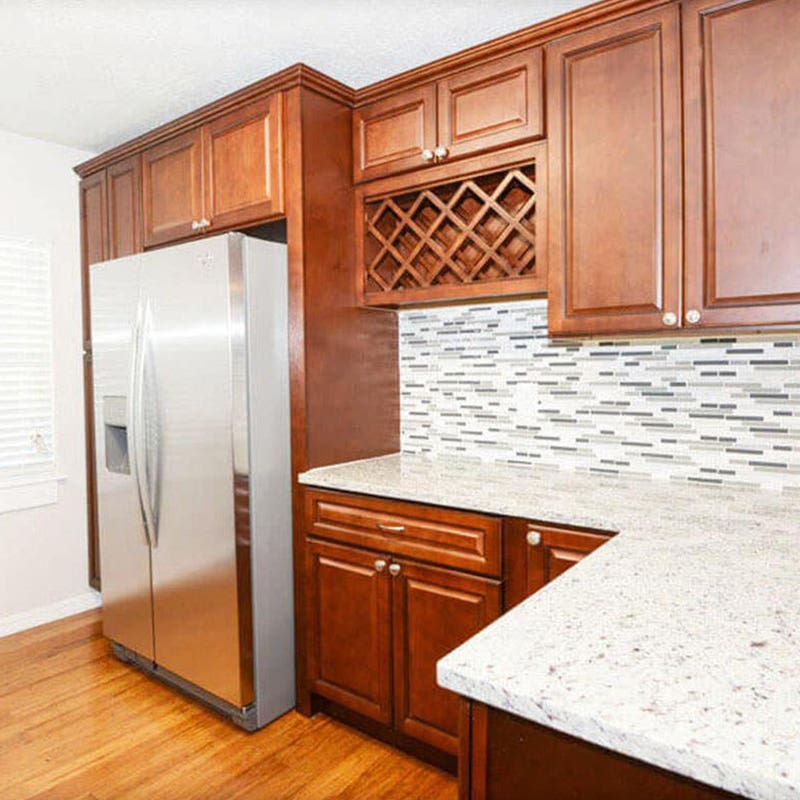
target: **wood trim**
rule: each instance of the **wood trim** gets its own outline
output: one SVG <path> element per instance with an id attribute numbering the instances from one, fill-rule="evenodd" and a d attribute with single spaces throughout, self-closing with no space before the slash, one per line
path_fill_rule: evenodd
<path id="1" fill-rule="evenodd" d="M 470 757 L 469 788 L 468 800 L 486 800 L 487 790 L 488 764 L 488 707 L 481 703 L 470 701 L 471 709 Z"/>
<path id="2" fill-rule="evenodd" d="M 644 10 L 666 4 L 669 0 L 601 0 L 601 1 L 535 24 L 520 30 L 444 57 L 361 88 L 355 91 L 355 107 L 392 95 L 397 92 L 428 81 L 437 80 L 457 71 L 475 66 L 489 60 L 541 44 L 584 28 L 596 25 Z"/>
<path id="3" fill-rule="evenodd" d="M 81 178 L 89 175 L 114 162 L 199 126 L 225 113 L 271 93 L 301 86 L 350 106 L 354 103 L 354 92 L 351 88 L 302 63 L 298 63 L 262 79 L 130 140 L 76 166 L 74 170 Z"/>

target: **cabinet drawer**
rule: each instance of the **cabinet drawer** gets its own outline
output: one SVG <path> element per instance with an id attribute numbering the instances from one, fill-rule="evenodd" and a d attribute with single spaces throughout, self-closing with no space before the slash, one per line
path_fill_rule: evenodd
<path id="1" fill-rule="evenodd" d="M 492 576 L 500 576 L 501 538 L 501 523 L 499 518 L 473 513 L 384 499 L 312 490 L 307 490 L 305 506 L 306 530 L 309 535 L 369 548 L 383 552 Z"/>

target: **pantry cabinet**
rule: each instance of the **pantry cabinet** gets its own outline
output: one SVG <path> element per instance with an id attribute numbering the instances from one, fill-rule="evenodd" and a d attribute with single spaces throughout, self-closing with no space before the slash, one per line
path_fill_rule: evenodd
<path id="1" fill-rule="evenodd" d="M 143 168 L 144 244 L 149 247 L 197 235 L 255 223 L 283 213 L 282 120 L 282 96 L 278 93 L 215 119 L 203 126 L 174 137 L 146 150 L 142 157 Z"/>
<path id="2" fill-rule="evenodd" d="M 733 2 L 690 0 L 683 4 L 684 110 L 686 167 L 686 256 L 684 324 L 691 327 L 785 324 L 800 324 L 800 147 L 800 104 L 796 98 L 800 79 L 800 5 L 794 0 L 740 0 Z"/>
<path id="3" fill-rule="evenodd" d="M 597 334 L 607 332 L 652 331 L 675 328 L 680 316 L 681 225 L 681 93 L 679 7 L 672 4 L 569 36 L 548 45 L 549 195 L 549 328 L 553 334 Z"/>
<path id="4" fill-rule="evenodd" d="M 543 137 L 544 133 L 543 59 L 541 48 L 533 48 L 501 58 L 494 59 L 473 68 L 456 72 L 437 81 L 395 93 L 390 96 L 356 108 L 353 114 L 354 178 L 358 182 L 409 171 Z"/>

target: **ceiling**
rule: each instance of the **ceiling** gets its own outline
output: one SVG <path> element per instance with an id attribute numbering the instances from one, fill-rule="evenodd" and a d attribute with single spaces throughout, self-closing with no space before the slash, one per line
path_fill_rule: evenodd
<path id="1" fill-rule="evenodd" d="M 301 61 L 355 88 L 586 4 L 586 0 L 347 0 L 89 0 L 1 0 L 0 15 L 0 128 L 79 148 L 99 152 L 291 64 Z"/>

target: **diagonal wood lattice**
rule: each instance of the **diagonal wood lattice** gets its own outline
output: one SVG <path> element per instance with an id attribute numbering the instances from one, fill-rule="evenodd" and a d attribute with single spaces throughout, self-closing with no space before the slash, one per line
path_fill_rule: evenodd
<path id="1" fill-rule="evenodd" d="M 366 291 L 378 293 L 521 278 L 534 274 L 536 267 L 536 233 L 535 220 L 536 198 L 535 164 L 524 166 L 451 182 L 365 203 L 365 249 Z"/>

